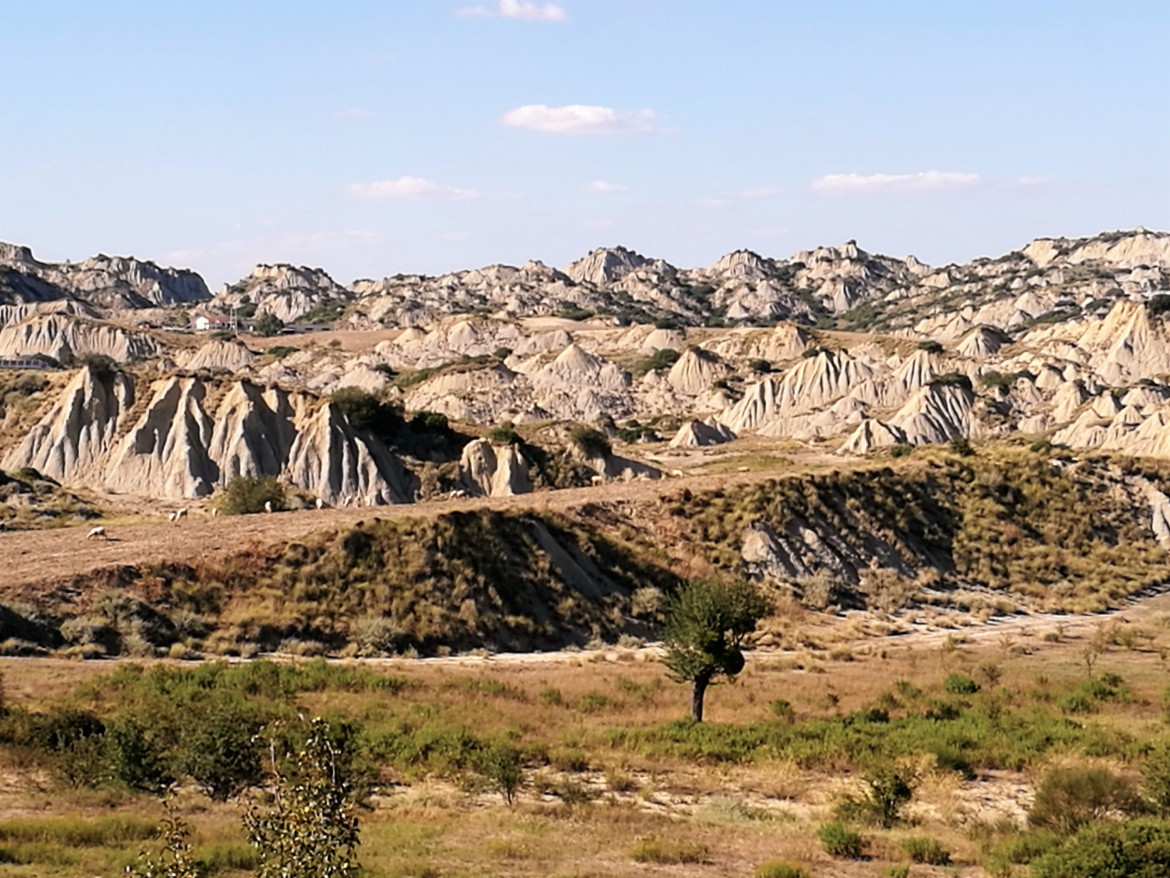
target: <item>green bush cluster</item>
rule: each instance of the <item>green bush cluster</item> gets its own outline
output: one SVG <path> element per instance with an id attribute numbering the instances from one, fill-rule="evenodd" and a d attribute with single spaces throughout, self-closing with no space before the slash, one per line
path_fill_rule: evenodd
<path id="1" fill-rule="evenodd" d="M 214 501 L 215 508 L 223 515 L 237 515 L 256 514 L 267 511 L 270 507 L 273 512 L 284 511 L 287 507 L 287 498 L 285 487 L 273 476 L 244 475 L 235 477 L 229 481 L 220 494 Z"/>

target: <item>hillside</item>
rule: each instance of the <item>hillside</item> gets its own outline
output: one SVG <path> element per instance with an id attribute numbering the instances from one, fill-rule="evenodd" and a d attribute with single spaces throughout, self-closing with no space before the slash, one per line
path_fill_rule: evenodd
<path id="1" fill-rule="evenodd" d="M 430 505 L 423 517 L 401 506 L 389 517 L 358 518 L 356 511 L 267 516 L 239 525 L 226 520 L 110 528 L 117 544 L 81 544 L 77 534 L 0 536 L 14 562 L 1 578 L 0 597 L 10 608 L 0 632 L 10 650 L 253 652 L 258 649 L 352 654 L 456 649 L 533 650 L 651 633 L 663 598 L 681 577 L 709 574 L 740 575 L 761 582 L 781 605 L 894 612 L 927 607 L 983 618 L 1026 610 L 1090 612 L 1118 605 L 1132 594 L 1162 592 L 1170 578 L 1167 518 L 1170 469 L 997 446 L 975 455 L 923 454 L 889 467 L 867 467 L 781 477 L 743 477 L 720 486 L 712 479 L 633 486 L 604 498 L 589 489 L 563 493 L 554 507 L 536 497 Z M 69 546 L 88 566 L 69 560 Z"/>
<path id="2" fill-rule="evenodd" d="M 740 250 L 706 268 L 682 269 L 624 248 L 597 250 L 559 271 L 533 261 L 520 268 L 494 266 L 435 278 L 400 276 L 342 287 L 320 269 L 265 265 L 210 299 L 191 273 L 124 258 L 99 257 L 75 265 L 39 263 L 25 247 L 0 247 L 12 304 L 0 306 L 0 356 L 47 364 L 44 383 L 15 386 L 0 401 L 0 469 L 35 470 L 71 490 L 95 492 L 119 506 L 147 497 L 177 502 L 207 499 L 238 475 L 276 475 L 308 503 L 391 505 L 453 492 L 504 494 L 712 469 L 768 447 L 821 457 L 903 453 L 907 446 L 1022 437 L 1077 449 L 1160 457 L 1170 456 L 1169 234 L 1139 230 L 1078 239 L 1039 239 L 1006 256 L 942 268 L 867 253 L 852 242 L 778 259 Z M 261 313 L 322 328 L 271 338 L 191 332 L 191 307 Z M 573 425 L 587 425 L 603 438 L 580 446 Z"/>

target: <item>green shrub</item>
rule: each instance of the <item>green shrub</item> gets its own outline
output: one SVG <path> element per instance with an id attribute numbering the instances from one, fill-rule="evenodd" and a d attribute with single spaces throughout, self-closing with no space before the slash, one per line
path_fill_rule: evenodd
<path id="1" fill-rule="evenodd" d="M 704 845 L 683 843 L 654 838 L 639 840 L 629 852 L 629 856 L 637 862 L 661 865 L 694 864 L 706 862 L 708 851 Z"/>
<path id="2" fill-rule="evenodd" d="M 487 437 L 490 442 L 497 445 L 512 445 L 519 444 L 523 441 L 512 422 L 508 421 L 489 430 Z"/>
<path id="3" fill-rule="evenodd" d="M 606 457 L 612 453 L 612 446 L 609 439 L 601 432 L 593 428 L 583 425 L 577 425 L 570 430 L 569 438 L 571 443 L 583 454 L 589 458 Z"/>
<path id="4" fill-rule="evenodd" d="M 909 878 L 910 872 L 910 868 L 908 864 L 901 863 L 888 866 L 882 873 L 883 878 Z"/>
<path id="5" fill-rule="evenodd" d="M 507 804 L 511 805 L 523 780 L 521 752 L 514 746 L 504 741 L 497 741 L 486 748 L 479 758 L 478 769 L 503 796 Z"/>
<path id="6" fill-rule="evenodd" d="M 249 787 L 260 783 L 263 777 L 261 757 L 257 736 L 261 726 L 253 711 L 245 704 L 224 696 L 189 705 L 186 710 L 175 759 L 180 772 L 189 777 L 212 799 L 223 801 Z"/>
<path id="7" fill-rule="evenodd" d="M 972 678 L 959 674 L 949 674 L 944 681 L 943 687 L 946 692 L 953 694 L 973 694 L 979 691 L 979 686 Z"/>
<path id="8" fill-rule="evenodd" d="M 914 780 L 913 776 L 892 765 L 883 765 L 869 769 L 863 777 L 864 791 L 861 796 L 849 796 L 844 799 L 837 810 L 843 818 L 862 820 L 888 829 L 900 820 L 902 808 L 912 799 Z"/>
<path id="9" fill-rule="evenodd" d="M 1138 799 L 1132 782 L 1104 768 L 1078 767 L 1054 768 L 1046 774 L 1038 789 L 1029 814 L 1029 821 L 1032 826 L 1064 834 L 1070 834 L 1087 824 L 1118 812 L 1127 813 L 1138 809 Z"/>
<path id="10" fill-rule="evenodd" d="M 928 382 L 929 385 L 960 387 L 969 391 L 973 389 L 971 379 L 965 374 L 957 371 L 940 374 L 932 378 Z"/>
<path id="11" fill-rule="evenodd" d="M 668 369 L 679 359 L 680 355 L 677 350 L 670 348 L 663 348 L 658 350 L 653 354 L 639 361 L 634 365 L 633 370 L 636 374 L 645 374 L 652 371 L 657 371 Z"/>
<path id="12" fill-rule="evenodd" d="M 748 367 L 753 373 L 760 374 L 767 374 L 773 371 L 772 364 L 767 360 L 759 358 L 749 360 Z"/>
<path id="13" fill-rule="evenodd" d="M 1170 818 L 1170 743 L 1163 741 L 1146 756 L 1142 766 L 1144 778 L 1142 789 L 1142 794 L 1147 807 L 1152 814 L 1165 819 Z"/>
<path id="14" fill-rule="evenodd" d="M 285 487 L 273 476 L 237 476 L 229 482 L 214 502 L 214 506 L 221 514 L 228 515 L 256 514 L 266 511 L 266 504 L 270 504 L 272 511 L 284 511 L 287 507 Z"/>
<path id="15" fill-rule="evenodd" d="M 1031 878 L 1070 878 L 1074 876 L 1090 878 L 1163 878 L 1170 873 L 1170 822 L 1150 819 L 1119 822 L 1106 822 L 1083 829 L 1056 850 L 1034 861 L 1031 866 Z"/>
<path id="16" fill-rule="evenodd" d="M 355 387 L 346 387 L 338 390 L 331 394 L 330 401 L 355 429 L 371 432 L 381 437 L 388 437 L 398 430 L 402 422 L 401 413 L 392 405 L 385 403 L 373 394 Z"/>
<path id="17" fill-rule="evenodd" d="M 796 715 L 795 710 L 789 701 L 782 699 L 774 699 L 769 704 L 769 711 L 782 722 L 789 724 L 795 723 L 796 719 Z"/>
<path id="18" fill-rule="evenodd" d="M 914 449 L 912 445 L 903 443 L 899 443 L 891 447 L 890 451 L 891 457 L 900 458 L 912 454 Z"/>
<path id="19" fill-rule="evenodd" d="M 974 450 L 969 440 L 965 437 L 958 436 L 951 439 L 948 445 L 951 452 L 963 457 L 969 457 L 974 455 Z"/>
<path id="20" fill-rule="evenodd" d="M 903 840 L 900 845 L 913 862 L 930 865 L 947 865 L 950 861 L 950 853 L 937 839 L 926 836 L 913 836 Z"/>
<path id="21" fill-rule="evenodd" d="M 753 878 L 811 878 L 810 872 L 802 866 L 787 861 L 773 860 L 762 864 L 753 871 Z"/>
<path id="22" fill-rule="evenodd" d="M 865 844 L 862 836 L 839 821 L 831 821 L 820 826 L 817 831 L 817 835 L 826 853 L 836 857 L 850 859 L 861 859 L 864 855 Z"/>
<path id="23" fill-rule="evenodd" d="M 944 349 L 941 343 L 932 339 L 928 339 L 919 342 L 917 346 L 918 349 L 933 354 L 937 354 L 942 353 Z"/>

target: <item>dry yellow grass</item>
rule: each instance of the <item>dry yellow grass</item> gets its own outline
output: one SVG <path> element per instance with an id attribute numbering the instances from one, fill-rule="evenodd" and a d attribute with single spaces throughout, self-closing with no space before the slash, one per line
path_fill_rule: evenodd
<path id="1" fill-rule="evenodd" d="M 422 711 L 439 721 L 456 720 L 485 734 L 508 730 L 551 751 L 550 765 L 531 771 L 515 806 L 507 807 L 496 792 L 437 778 L 411 777 L 383 789 L 363 816 L 362 863 L 375 876 L 470 875 L 672 875 L 697 876 L 745 875 L 766 860 L 783 859 L 805 864 L 816 874 L 867 877 L 905 858 L 898 844 L 909 835 L 930 835 L 945 845 L 965 876 L 982 876 L 974 827 L 1020 818 L 1036 776 L 996 771 L 971 782 L 937 768 L 927 755 L 911 761 L 921 780 L 910 810 L 916 824 L 885 832 L 865 829 L 872 861 L 837 861 L 823 852 L 814 834 L 843 792 L 857 788 L 853 773 L 804 769 L 785 759 L 730 765 L 640 753 L 606 744 L 609 729 L 658 727 L 685 713 L 686 695 L 645 652 L 570 653 L 551 660 L 516 661 L 472 656 L 428 661 L 395 660 L 372 663 L 416 683 L 392 695 L 348 692 L 308 693 L 298 699 L 304 710 L 367 717 L 388 710 L 403 714 Z M 851 645 L 848 658 L 810 649 L 804 663 L 813 670 L 794 670 L 790 653 L 755 654 L 738 681 L 711 691 L 708 716 L 718 723 L 750 723 L 768 717 L 772 700 L 787 699 L 801 719 L 842 715 L 869 707 L 898 680 L 936 692 L 945 673 L 965 673 L 987 685 L 983 668 L 995 665 L 998 685 L 1008 691 L 1056 690 L 1084 679 L 1083 650 L 1100 637 L 1098 619 L 1070 619 L 1058 642 L 1041 637 L 1052 625 L 1046 618 L 1012 632 L 1011 644 L 1026 643 L 1027 653 L 1006 648 L 1004 635 L 992 627 L 967 629 L 958 648 L 946 648 L 947 629 L 868 639 L 857 619 L 821 626 L 824 639 Z M 1162 734 L 1161 703 L 1170 630 L 1154 623 L 1134 647 L 1105 644 L 1096 671 L 1119 673 L 1134 695 L 1130 701 L 1112 704 L 1093 720 L 1143 738 Z M 161 812 L 153 799 L 125 794 L 65 790 L 9 758 L 0 773 L 0 819 L 66 817 L 88 820 L 111 814 L 153 819 Z M 60 701 L 112 664 L 0 659 L 9 704 L 43 706 Z M 240 842 L 237 807 L 213 804 L 187 789 L 179 807 L 197 828 L 196 846 L 230 861 Z M 70 878 L 109 873 L 137 851 L 131 844 L 71 852 L 52 861 L 13 867 L 12 875 Z M 632 851 L 700 851 L 699 861 L 662 865 L 637 862 Z M 1145 622 L 1168 603 L 1164 598 L 1118 619 L 1116 632 Z M 589 800 L 571 805 L 549 792 L 568 785 Z M 954 874 L 919 865 L 915 876 Z"/>

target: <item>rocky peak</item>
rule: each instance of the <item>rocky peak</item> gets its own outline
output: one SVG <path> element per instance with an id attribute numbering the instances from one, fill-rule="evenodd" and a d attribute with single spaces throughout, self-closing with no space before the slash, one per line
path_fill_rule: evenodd
<path id="1" fill-rule="evenodd" d="M 21 245 L 0 241 L 0 264 L 20 267 L 39 264 L 33 255 L 31 248 Z"/>
<path id="2" fill-rule="evenodd" d="M 601 248 L 591 251 L 588 255 L 566 267 L 565 274 L 574 281 L 592 283 L 596 285 L 610 284 L 634 270 L 652 265 L 652 261 L 622 246 L 610 248 Z"/>

